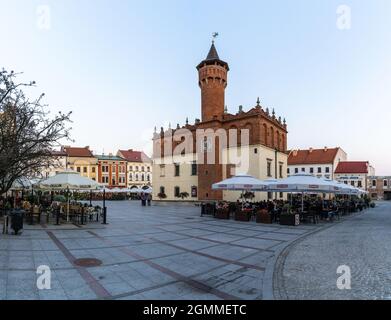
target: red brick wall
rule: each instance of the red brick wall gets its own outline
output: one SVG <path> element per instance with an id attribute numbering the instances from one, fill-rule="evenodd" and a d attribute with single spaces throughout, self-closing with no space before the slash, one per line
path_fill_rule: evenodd
<path id="1" fill-rule="evenodd" d="M 227 71 L 225 67 L 215 64 L 217 65 L 205 65 L 199 69 L 199 85 L 201 89 L 201 99 L 202 121 L 207 121 L 212 120 L 215 116 L 219 117 L 224 114 L 225 98 L 225 89 L 227 85 Z"/>

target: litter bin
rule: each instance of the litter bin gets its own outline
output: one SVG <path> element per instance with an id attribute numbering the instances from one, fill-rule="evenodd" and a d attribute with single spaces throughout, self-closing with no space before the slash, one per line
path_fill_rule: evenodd
<path id="1" fill-rule="evenodd" d="M 19 232 L 19 230 L 23 229 L 23 225 L 24 211 L 22 210 L 12 210 L 11 213 L 10 217 L 11 219 L 11 229 L 13 229 L 16 236 Z"/>
<path id="2" fill-rule="evenodd" d="M 205 213 L 205 209 L 206 207 L 205 203 L 201 203 L 201 215 L 202 217 Z"/>
<path id="3" fill-rule="evenodd" d="M 4 215 L 3 224 L 3 234 L 8 234 L 9 217 L 8 215 Z"/>

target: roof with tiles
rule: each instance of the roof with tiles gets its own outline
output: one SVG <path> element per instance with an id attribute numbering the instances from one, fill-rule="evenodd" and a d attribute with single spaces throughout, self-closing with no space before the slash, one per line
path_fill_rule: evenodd
<path id="1" fill-rule="evenodd" d="M 336 148 L 311 149 L 305 150 L 291 150 L 289 154 L 288 161 L 288 165 L 292 165 L 315 164 L 326 164 L 333 163 L 336 156 L 340 148 L 336 147 Z"/>
<path id="2" fill-rule="evenodd" d="M 338 165 L 335 171 L 336 174 L 355 173 L 360 173 L 364 174 L 368 173 L 369 162 L 365 161 L 341 161 Z"/>
<path id="3" fill-rule="evenodd" d="M 122 157 L 129 162 L 141 162 L 139 163 L 146 162 L 151 162 L 151 159 L 142 151 L 135 151 L 131 149 L 127 150 L 119 150 L 117 154 L 118 156 Z"/>
<path id="4" fill-rule="evenodd" d="M 73 147 L 65 146 L 63 147 L 62 147 L 61 151 L 66 153 L 67 156 L 72 157 L 94 157 L 89 147 Z"/>

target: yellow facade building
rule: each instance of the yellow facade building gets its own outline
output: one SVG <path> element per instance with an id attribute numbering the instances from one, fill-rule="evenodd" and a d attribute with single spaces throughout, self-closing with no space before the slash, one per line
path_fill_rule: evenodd
<path id="1" fill-rule="evenodd" d="M 95 181 L 98 181 L 98 160 L 92 153 L 88 146 L 86 147 L 77 147 L 63 146 L 60 151 L 64 152 L 67 156 L 67 168 L 78 172 L 82 176 L 87 177 Z"/>

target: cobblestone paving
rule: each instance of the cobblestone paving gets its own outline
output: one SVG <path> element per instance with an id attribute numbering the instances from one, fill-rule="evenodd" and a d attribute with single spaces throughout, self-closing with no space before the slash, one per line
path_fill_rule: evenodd
<path id="1" fill-rule="evenodd" d="M 391 202 L 379 202 L 375 208 L 353 217 L 332 227 L 313 234 L 288 246 L 278 259 L 275 271 L 274 292 L 276 299 L 336 299 L 340 300 L 361 299 L 391 299 Z M 337 273 L 337 268 L 341 265 L 349 266 L 351 273 L 351 290 L 341 290 L 337 288 L 337 278 L 342 275 Z"/>
<path id="2" fill-rule="evenodd" d="M 0 299 L 201 299 L 267 299 L 272 297 L 272 278 L 275 259 L 283 248 L 293 241 L 309 233 L 324 227 L 324 225 L 302 225 L 295 227 L 257 224 L 253 222 L 224 221 L 205 216 L 199 217 L 200 208 L 190 205 L 156 204 L 150 207 L 141 207 L 138 202 L 124 201 L 120 202 L 108 202 L 108 225 L 94 223 L 81 227 L 70 224 L 56 225 L 26 225 L 22 235 L 17 236 L 0 234 Z M 51 290 L 38 290 L 36 285 L 37 277 L 36 268 L 42 264 L 51 267 Z M 74 261 L 80 258 L 94 258 L 102 261 L 101 266 L 85 267 L 77 265 Z"/>

